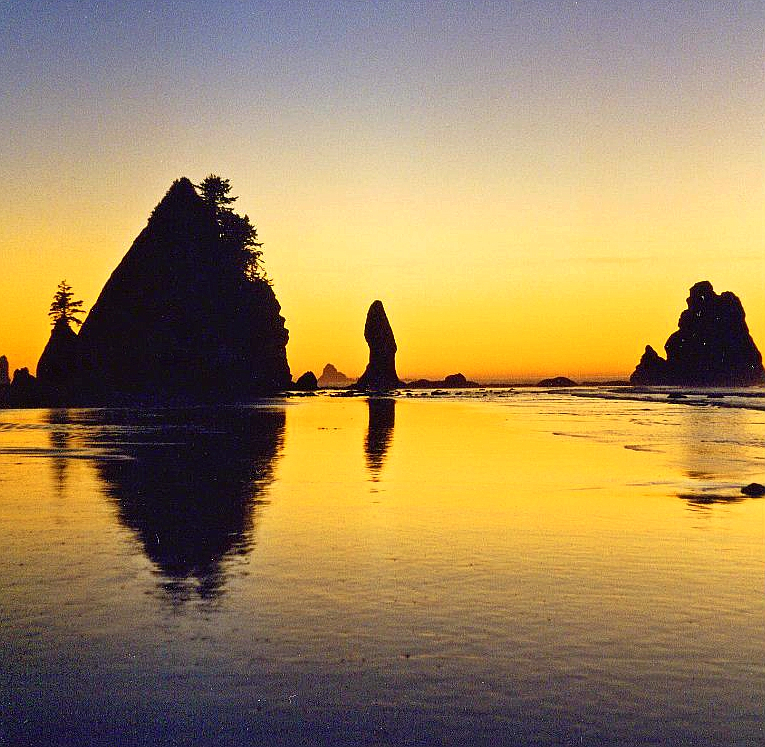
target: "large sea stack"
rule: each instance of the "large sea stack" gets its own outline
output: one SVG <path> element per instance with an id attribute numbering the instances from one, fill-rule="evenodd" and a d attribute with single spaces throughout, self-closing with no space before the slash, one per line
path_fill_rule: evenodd
<path id="1" fill-rule="evenodd" d="M 709 281 L 702 281 L 691 287 L 686 309 L 680 316 L 677 331 L 670 336 L 665 345 L 666 359 L 662 358 L 649 345 L 629 381 L 637 385 L 747 386 L 765 382 L 765 371 L 762 364 L 762 357 L 750 335 L 745 320 L 745 314 L 740 300 L 731 292 L 716 293 Z"/>
<path id="2" fill-rule="evenodd" d="M 353 388 L 374 391 L 384 391 L 397 388 L 402 384 L 397 375 L 395 367 L 395 357 L 397 348 L 394 336 L 381 301 L 375 300 L 369 308 L 366 319 L 364 334 L 370 350 L 369 362 L 363 374 Z"/>
<path id="3" fill-rule="evenodd" d="M 287 333 L 273 289 L 265 279 L 247 277 L 226 252 L 215 215 L 187 178 L 177 180 L 154 210 L 146 226 L 109 279 L 78 334 L 80 374 L 76 396 L 81 401 L 137 402 L 235 401 L 284 389 L 292 380 L 286 358 Z"/>

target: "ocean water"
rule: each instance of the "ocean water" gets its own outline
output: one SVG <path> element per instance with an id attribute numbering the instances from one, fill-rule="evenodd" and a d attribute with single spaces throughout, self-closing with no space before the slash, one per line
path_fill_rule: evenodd
<path id="1" fill-rule="evenodd" d="M 765 481 L 765 413 L 743 392 L 698 393 L 669 402 L 665 394 L 517 390 L 381 398 L 311 397 L 269 401 L 247 408 L 172 410 L 0 410 L 0 745 L 760 745 L 765 743 L 765 500 L 741 495 L 742 485 Z"/>

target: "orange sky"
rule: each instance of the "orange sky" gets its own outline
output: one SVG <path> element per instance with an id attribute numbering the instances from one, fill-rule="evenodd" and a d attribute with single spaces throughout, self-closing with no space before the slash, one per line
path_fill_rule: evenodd
<path id="1" fill-rule="evenodd" d="M 368 357 L 363 331 L 366 310 L 375 297 L 383 301 L 398 341 L 398 372 L 404 378 L 462 372 L 473 378 L 628 375 L 648 342 L 659 350 L 675 326 L 691 284 L 703 278 L 741 297 L 755 342 L 765 348 L 764 248 L 765 240 L 765 56 L 765 10 L 760 3 L 548 3 L 493 6 L 481 3 L 291 4 L 272 1 L 247 12 L 234 3 L 197 4 L 159 4 L 153 16 L 140 5 L 90 4 L 88 17 L 37 16 L 12 10 L 0 63 L 0 84 L 14 103 L 0 118 L 10 156 L 4 158 L 5 198 L 0 217 L 1 295 L 0 348 L 13 366 L 35 366 L 49 331 L 46 313 L 57 283 L 65 277 L 88 308 L 174 178 L 185 175 L 196 181 L 212 171 L 228 177 L 263 239 L 265 261 L 290 331 L 288 354 L 293 376 L 330 362 L 349 375 L 360 375 Z M 130 45 L 122 33 L 128 24 L 135 35 Z"/>

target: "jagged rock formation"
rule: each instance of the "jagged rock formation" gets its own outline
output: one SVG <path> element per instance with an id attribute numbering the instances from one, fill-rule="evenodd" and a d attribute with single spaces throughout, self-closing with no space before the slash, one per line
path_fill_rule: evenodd
<path id="1" fill-rule="evenodd" d="M 716 294 L 708 281 L 702 281 L 691 287 L 686 310 L 681 313 L 677 331 L 670 336 L 665 345 L 667 359 L 661 358 L 649 345 L 629 380 L 632 384 L 647 385 L 746 386 L 765 382 L 765 371 L 760 353 L 750 335 L 745 320 L 745 314 L 740 300 L 731 292 Z"/>
<path id="2" fill-rule="evenodd" d="M 318 386 L 330 388 L 333 387 L 342 387 L 347 386 L 353 383 L 353 380 L 348 377 L 337 369 L 333 364 L 327 362 L 321 375 L 318 380 Z"/>
<path id="3" fill-rule="evenodd" d="M 213 211 L 196 192 L 188 178 L 178 179 L 154 210 L 146 226 L 109 279 L 82 326 L 79 337 L 78 365 L 81 373 L 74 396 L 85 402 L 235 401 L 288 388 L 292 380 L 286 358 L 287 333 L 275 294 L 267 280 L 246 278 L 240 267 L 227 256 Z"/>
<path id="4" fill-rule="evenodd" d="M 0 358 L 0 407 L 8 406 L 10 399 L 10 389 L 9 364 L 6 356 L 2 355 Z"/>
<path id="5" fill-rule="evenodd" d="M 29 369 L 25 367 L 14 371 L 13 378 L 10 385 L 9 392 L 9 402 L 11 407 L 37 407 L 42 405 L 42 401 L 39 387 L 36 378 L 30 374 Z"/>
<path id="6" fill-rule="evenodd" d="M 473 381 L 467 380 L 465 376 L 461 373 L 448 375 L 442 380 L 436 380 L 420 379 L 407 383 L 406 386 L 410 388 L 471 388 L 480 387 L 479 383 Z"/>
<path id="7" fill-rule="evenodd" d="M 292 388 L 298 391 L 315 391 L 318 387 L 316 376 L 312 371 L 307 371 L 298 378 Z"/>
<path id="8" fill-rule="evenodd" d="M 381 301 L 375 300 L 371 305 L 368 311 L 365 325 L 364 336 L 370 348 L 369 362 L 363 374 L 353 388 L 374 391 L 383 391 L 397 388 L 402 385 L 395 368 L 395 355 L 397 351 L 397 347 L 391 327 Z"/>
<path id="9" fill-rule="evenodd" d="M 536 386 L 541 387 L 553 388 L 556 387 L 566 387 L 577 386 L 577 383 L 569 378 L 564 376 L 558 376 L 556 377 L 544 379 L 538 382 Z"/>
<path id="10" fill-rule="evenodd" d="M 77 363 L 78 341 L 77 335 L 65 320 L 61 319 L 55 323 L 50 336 L 37 365 L 37 380 L 41 388 L 53 402 L 66 396 L 66 389 L 75 376 Z"/>
<path id="11" fill-rule="evenodd" d="M 640 384 L 663 385 L 669 383 L 669 369 L 667 360 L 663 358 L 649 345 L 647 345 L 644 353 L 630 378 L 630 383 L 635 384 Z"/>

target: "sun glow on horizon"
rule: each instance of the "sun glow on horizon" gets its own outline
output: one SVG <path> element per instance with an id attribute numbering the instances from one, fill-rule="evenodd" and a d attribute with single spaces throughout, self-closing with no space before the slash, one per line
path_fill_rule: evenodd
<path id="1" fill-rule="evenodd" d="M 14 100 L 0 117 L 10 148 L 4 167 L 10 189 L 0 221 L 0 253 L 4 261 L 0 347 L 13 368 L 34 367 L 50 332 L 46 313 L 58 281 L 65 277 L 88 309 L 174 178 L 219 173 L 231 180 L 239 211 L 250 215 L 264 244 L 264 259 L 291 336 L 287 351 L 293 378 L 330 362 L 349 376 L 360 376 L 369 355 L 362 335 L 366 310 L 373 299 L 382 299 L 397 340 L 400 377 L 436 379 L 457 371 L 477 380 L 530 379 L 563 374 L 575 379 L 628 376 L 648 343 L 659 351 L 675 327 L 690 286 L 704 279 L 741 297 L 753 339 L 765 349 L 765 295 L 762 291 L 765 238 L 765 79 L 761 57 L 765 7 L 755 3 L 642 4 L 562 3 L 554 11 L 537 4 L 488 7 L 483 3 L 375 4 L 212 3 L 193 2 L 154 9 L 90 3 L 69 16 L 52 8 L 45 18 L 23 8 L 11 9 L 0 55 L 0 83 Z M 125 28 L 133 29 L 134 43 L 123 42 Z"/>

